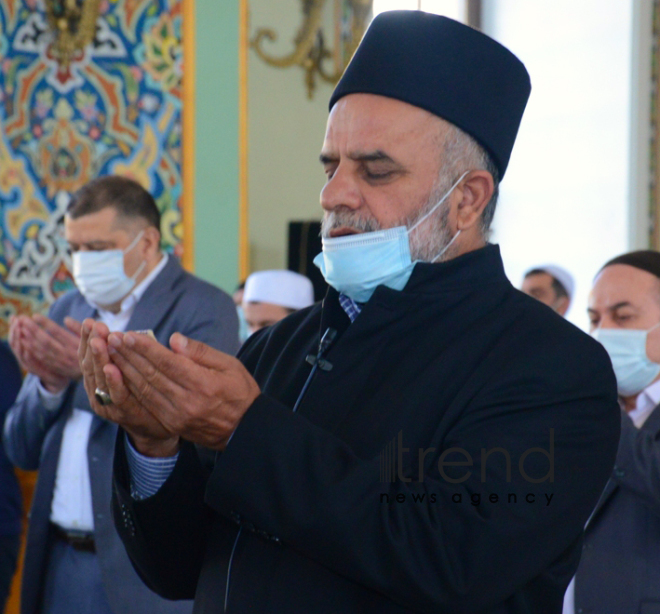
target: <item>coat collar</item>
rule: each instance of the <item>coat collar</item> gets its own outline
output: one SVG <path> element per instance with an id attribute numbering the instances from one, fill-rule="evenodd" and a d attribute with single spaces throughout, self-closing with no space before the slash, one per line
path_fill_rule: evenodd
<path id="1" fill-rule="evenodd" d="M 378 312 L 378 326 L 383 326 L 389 317 L 394 318 L 403 312 L 428 302 L 457 304 L 467 295 L 476 291 L 481 291 L 486 285 L 497 284 L 512 287 L 505 274 L 499 247 L 493 243 L 486 246 L 442 263 L 417 263 L 406 286 L 400 291 L 381 286 L 377 287 L 370 300 L 365 304 L 361 313 L 353 327 L 359 322 L 363 324 L 366 317 Z M 349 327 L 350 321 L 339 303 L 337 291 L 330 286 L 323 302 L 320 336 L 329 328 L 336 328 L 340 335 Z"/>
<path id="2" fill-rule="evenodd" d="M 510 287 L 510 283 L 506 277 L 498 245 L 488 244 L 484 247 L 464 254 L 454 259 L 439 263 L 417 263 L 406 286 L 400 292 L 380 285 L 375 291 L 369 303 L 379 303 L 385 306 L 398 309 L 413 304 L 417 301 L 431 299 L 436 301 L 448 296 L 456 299 L 481 289 L 490 284 L 504 284 Z"/>
<path id="3" fill-rule="evenodd" d="M 484 284 L 495 283 L 508 283 L 504 270 L 500 252 L 499 245 L 488 243 L 485 247 L 469 252 L 458 257 L 441 263 L 417 263 L 407 284 L 401 293 L 407 295 L 439 293 L 467 288 L 471 290 Z"/>

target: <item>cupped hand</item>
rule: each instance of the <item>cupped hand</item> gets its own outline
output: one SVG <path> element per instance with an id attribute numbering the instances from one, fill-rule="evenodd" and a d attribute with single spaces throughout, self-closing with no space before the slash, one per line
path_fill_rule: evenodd
<path id="1" fill-rule="evenodd" d="M 85 320 L 82 326 L 81 342 L 78 353 L 85 387 L 92 408 L 101 418 L 117 423 L 125 429 L 138 451 L 150 456 L 171 456 L 178 450 L 179 436 L 169 430 L 147 410 L 140 403 L 125 384 L 122 374 L 116 365 L 112 363 L 109 356 L 107 343 L 109 330 L 103 323 Z M 111 405 L 102 405 L 95 396 L 97 388 L 108 393 L 112 401 Z"/>
<path id="2" fill-rule="evenodd" d="M 170 338 L 171 351 L 147 336 L 134 333 L 111 333 L 108 338 L 109 359 L 121 372 L 123 383 L 132 397 L 168 430 L 187 440 L 215 450 L 223 449 L 245 413 L 260 393 L 259 386 L 239 360 L 202 343 L 189 339 L 177 333 Z"/>

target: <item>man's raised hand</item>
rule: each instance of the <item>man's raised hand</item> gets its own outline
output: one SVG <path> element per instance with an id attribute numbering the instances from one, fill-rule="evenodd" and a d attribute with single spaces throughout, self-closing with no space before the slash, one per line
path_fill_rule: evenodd
<path id="1" fill-rule="evenodd" d="M 25 370 L 37 376 L 50 392 L 60 392 L 71 382 L 80 379 L 81 374 L 77 356 L 81 324 L 72 318 L 66 318 L 64 328 L 43 315 L 36 314 L 31 317 L 27 316 L 16 316 L 11 318 L 9 339 L 10 345 L 21 365 Z"/>
<path id="2" fill-rule="evenodd" d="M 260 393 L 258 385 L 240 361 L 203 343 L 189 339 L 177 333 L 170 338 L 171 351 L 143 334 L 129 333 L 111 333 L 108 338 L 109 360 L 121 371 L 122 383 L 139 406 L 145 408 L 166 430 L 194 443 L 217 450 L 223 449 L 245 413 Z"/>
<path id="3" fill-rule="evenodd" d="M 179 438 L 177 434 L 170 431 L 148 411 L 139 402 L 126 385 L 122 374 L 116 365 L 111 362 L 107 345 L 109 330 L 103 323 L 85 320 L 82 327 L 81 341 L 78 353 L 86 391 L 92 408 L 100 417 L 119 424 L 125 429 L 138 451 L 150 456 L 171 456 L 178 450 Z M 109 394 L 112 401 L 110 405 L 102 405 L 96 398 L 97 389 Z"/>

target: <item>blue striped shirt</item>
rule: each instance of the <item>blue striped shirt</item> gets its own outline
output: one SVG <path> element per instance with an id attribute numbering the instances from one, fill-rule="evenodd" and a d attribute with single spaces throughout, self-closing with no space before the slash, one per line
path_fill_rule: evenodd
<path id="1" fill-rule="evenodd" d="M 130 476 L 130 488 L 132 498 L 136 500 L 143 500 L 157 493 L 165 482 L 173 470 L 178 458 L 178 452 L 175 456 L 162 458 L 154 458 L 145 456 L 141 454 L 135 449 L 126 434 L 125 439 L 125 445 Z"/>
<path id="2" fill-rule="evenodd" d="M 352 324 L 355 320 L 360 313 L 362 308 L 362 304 L 358 303 L 351 298 L 343 294 L 339 294 L 339 301 L 342 308 L 348 316 Z"/>

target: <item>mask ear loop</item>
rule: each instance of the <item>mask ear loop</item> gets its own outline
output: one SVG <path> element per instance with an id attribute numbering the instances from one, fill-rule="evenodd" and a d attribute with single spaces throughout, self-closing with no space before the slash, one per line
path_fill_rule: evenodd
<path id="1" fill-rule="evenodd" d="M 145 230 L 141 230 L 138 234 L 128 247 L 122 252 L 124 255 L 132 250 L 137 244 L 141 238 L 144 234 Z M 139 267 L 138 267 L 136 271 L 130 278 L 131 280 L 135 281 L 142 271 L 147 264 L 145 260 L 143 260 Z"/>
<path id="2" fill-rule="evenodd" d="M 462 231 L 463 230 L 459 229 L 454 236 L 447 245 L 443 248 L 439 254 L 435 256 L 431 262 L 434 263 L 447 252 L 447 251 L 458 237 L 461 233 Z"/>
<path id="3" fill-rule="evenodd" d="M 644 352 L 645 355 L 648 360 L 654 364 L 658 364 L 651 360 L 648 354 L 647 346 L 648 342 L 648 335 L 654 330 L 659 327 L 660 327 L 660 322 L 655 325 L 646 331 L 645 337 Z"/>
<path id="4" fill-rule="evenodd" d="M 465 171 L 459 178 L 451 187 L 439 201 L 421 218 L 408 230 L 408 235 L 411 232 L 431 215 L 432 215 L 439 206 L 444 203 L 444 202 L 463 179 L 470 171 Z"/>
<path id="5" fill-rule="evenodd" d="M 136 271 L 130 278 L 134 281 L 135 281 L 142 271 L 146 265 L 146 261 L 143 260 L 142 262 Z"/>
<path id="6" fill-rule="evenodd" d="M 430 211 L 429 211 L 412 226 L 408 231 L 408 235 L 431 215 L 432 215 L 439 206 L 444 203 L 453 191 L 470 171 L 465 171 L 446 193 L 433 207 Z M 462 229 L 459 229 L 448 244 L 431 260 L 431 263 L 435 263 L 438 259 L 444 255 L 461 233 Z"/>
<path id="7" fill-rule="evenodd" d="M 122 253 L 125 254 L 131 251 L 137 244 L 141 238 L 144 234 L 144 230 L 143 228 L 136 236 L 126 249 L 124 249 Z"/>
<path id="8" fill-rule="evenodd" d="M 456 188 L 456 187 L 470 171 L 465 171 L 456 181 L 442 198 L 434 205 L 432 209 L 415 222 L 412 228 L 408 229 L 408 237 L 410 233 L 433 213 L 440 205 L 446 201 L 449 196 Z M 460 227 L 457 232 L 437 256 L 430 262 L 434 263 L 437 259 L 442 257 L 452 245 L 452 244 L 458 237 L 461 233 Z"/>

